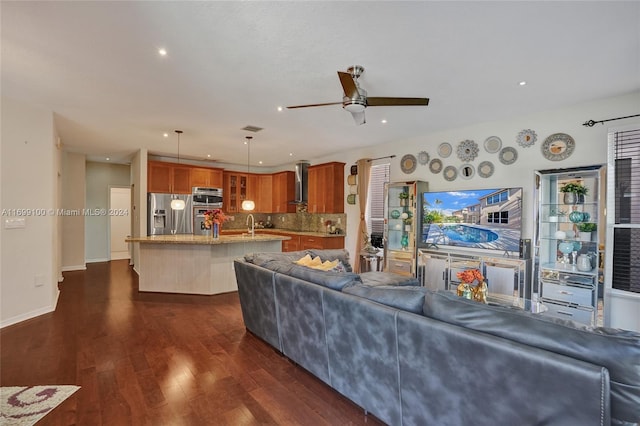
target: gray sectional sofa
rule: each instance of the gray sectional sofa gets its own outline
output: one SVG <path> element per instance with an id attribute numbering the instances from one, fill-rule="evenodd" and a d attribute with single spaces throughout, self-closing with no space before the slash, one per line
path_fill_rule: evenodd
<path id="1" fill-rule="evenodd" d="M 390 425 L 614 425 L 640 424 L 640 335 L 619 330 L 601 329 L 593 330 L 570 322 L 547 319 L 512 308 L 479 304 L 448 293 L 432 292 L 418 285 L 417 281 L 388 273 L 371 272 L 360 274 L 351 273 L 348 254 L 345 250 L 307 250 L 293 253 L 254 253 L 234 262 L 243 317 L 247 329 L 368 412 Z M 307 253 L 328 260 L 341 259 L 345 272 L 319 271 L 293 263 Z"/>

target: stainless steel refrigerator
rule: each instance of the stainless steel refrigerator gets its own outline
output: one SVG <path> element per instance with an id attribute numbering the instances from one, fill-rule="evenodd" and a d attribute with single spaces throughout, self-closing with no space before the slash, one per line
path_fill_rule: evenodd
<path id="1" fill-rule="evenodd" d="M 148 193 L 148 206 L 147 235 L 193 234 L 193 210 L 192 195 L 184 194 Z M 185 203 L 185 208 L 182 210 L 171 210 L 171 204 L 172 199 L 182 199 Z"/>

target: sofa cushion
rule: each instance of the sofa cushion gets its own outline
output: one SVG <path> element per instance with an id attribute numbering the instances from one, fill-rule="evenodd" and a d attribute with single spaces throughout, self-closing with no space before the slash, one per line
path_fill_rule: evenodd
<path id="1" fill-rule="evenodd" d="M 364 284 L 356 284 L 344 288 L 343 292 L 364 298 L 395 308 L 419 314 L 422 314 L 424 302 L 425 293 L 429 291 L 426 287 L 410 286 L 385 285 L 371 286 Z"/>
<path id="2" fill-rule="evenodd" d="M 294 262 L 279 260 L 271 260 L 264 263 L 262 267 L 273 271 L 279 273 L 290 276 L 336 290 L 341 290 L 346 286 L 353 285 L 361 282 L 359 275 L 349 272 L 323 271 L 300 265 L 298 265 Z"/>
<path id="3" fill-rule="evenodd" d="M 418 286 L 420 285 L 417 279 L 413 277 L 409 277 L 389 272 L 384 272 L 371 271 L 367 272 L 364 272 L 360 274 L 363 284 L 371 286 Z"/>
<path id="4" fill-rule="evenodd" d="M 266 252 L 250 253 L 243 255 L 246 262 L 252 263 L 258 266 L 264 266 L 266 263 L 274 260 L 281 261 L 295 262 L 309 253 L 306 249 L 302 251 L 288 252 Z"/>
<path id="5" fill-rule="evenodd" d="M 307 251 L 312 257 L 319 256 L 323 262 L 328 260 L 331 261 L 338 259 L 343 264 L 347 272 L 353 272 L 353 270 L 350 262 L 349 253 L 346 249 L 308 249 Z"/>
<path id="6" fill-rule="evenodd" d="M 425 316 L 526 344 L 602 366 L 608 369 L 610 376 L 612 419 L 635 423 L 640 420 L 640 334 L 629 331 L 606 328 L 595 328 L 578 324 L 574 322 L 542 316 L 511 308 L 492 305 L 486 305 L 462 298 L 447 292 L 430 292 L 425 294 L 424 312 Z"/>

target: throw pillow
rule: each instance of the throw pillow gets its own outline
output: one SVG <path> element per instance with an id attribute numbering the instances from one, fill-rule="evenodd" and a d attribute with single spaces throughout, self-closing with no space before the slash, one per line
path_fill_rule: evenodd
<path id="1" fill-rule="evenodd" d="M 318 255 L 314 258 L 313 258 L 308 254 L 303 257 L 294 263 L 300 264 L 299 265 L 312 267 L 322 265 L 322 261 Z"/>

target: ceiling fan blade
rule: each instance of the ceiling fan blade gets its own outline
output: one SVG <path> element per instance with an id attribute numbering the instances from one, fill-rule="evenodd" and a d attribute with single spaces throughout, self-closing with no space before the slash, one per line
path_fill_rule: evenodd
<path id="1" fill-rule="evenodd" d="M 341 102 L 332 102 L 328 103 L 324 103 L 312 104 L 305 105 L 289 106 L 285 107 L 288 109 L 303 108 L 310 107 L 314 107 L 332 105 L 339 105 L 343 103 Z"/>
<path id="2" fill-rule="evenodd" d="M 349 73 L 338 71 L 338 75 L 346 97 L 353 99 L 357 98 L 360 94 L 353 78 Z"/>
<path id="3" fill-rule="evenodd" d="M 367 105 L 370 106 L 427 106 L 429 102 L 429 98 L 413 98 L 391 97 L 367 97 Z"/>
<path id="4" fill-rule="evenodd" d="M 365 116 L 365 112 L 364 110 L 360 112 L 351 112 L 352 115 L 356 124 L 361 125 L 366 123 Z"/>

